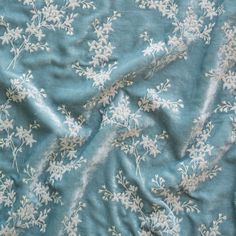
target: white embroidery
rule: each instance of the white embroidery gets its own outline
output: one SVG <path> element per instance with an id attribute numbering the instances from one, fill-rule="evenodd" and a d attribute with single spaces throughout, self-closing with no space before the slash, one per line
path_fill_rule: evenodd
<path id="1" fill-rule="evenodd" d="M 12 108 L 14 102 L 16 103 L 20 103 L 27 98 L 32 98 L 36 100 L 46 97 L 45 91 L 42 89 L 38 90 L 36 89 L 32 89 L 32 86 L 30 86 L 30 83 L 33 78 L 33 74 L 29 71 L 28 73 L 23 75 L 16 79 L 10 79 L 11 84 L 10 88 L 8 88 L 6 92 L 7 100 L 5 103 L 0 105 L 0 148 L 9 149 L 12 151 L 13 165 L 18 171 L 17 157 L 23 150 L 27 146 L 32 147 L 33 144 L 37 142 L 34 138 L 33 134 L 33 130 L 40 128 L 39 124 L 35 121 L 31 124 L 30 124 L 28 128 L 24 128 L 16 124 L 16 120 L 10 118 L 12 118 L 9 112 L 9 109 Z"/>
<path id="2" fill-rule="evenodd" d="M 110 80 L 110 76 L 112 72 L 116 67 L 117 62 L 111 63 L 109 61 L 115 47 L 109 41 L 109 33 L 113 30 L 112 26 L 112 22 L 122 15 L 115 11 L 111 17 L 108 17 L 105 23 L 101 24 L 97 18 L 93 24 L 94 30 L 96 34 L 97 40 L 93 40 L 93 41 L 88 43 L 90 52 L 91 50 L 94 54 L 89 62 L 90 66 L 85 67 L 78 62 L 71 67 L 76 69 L 76 73 L 89 79 L 93 80 L 93 86 L 100 88 L 103 88 L 106 81 Z"/>
<path id="3" fill-rule="evenodd" d="M 221 232 L 219 231 L 219 227 L 223 222 L 224 221 L 226 220 L 226 216 L 224 216 L 221 214 L 219 214 L 218 219 L 213 221 L 212 226 L 211 225 L 208 229 L 205 224 L 204 226 L 203 223 L 198 229 L 201 234 L 201 236 L 214 236 L 221 235 Z"/>
<path id="4" fill-rule="evenodd" d="M 80 236 L 80 234 L 78 232 L 78 225 L 82 222 L 79 217 L 79 212 L 83 210 L 86 206 L 87 205 L 79 201 L 79 203 L 75 210 L 73 210 L 73 211 L 69 217 L 67 216 L 65 216 L 62 222 L 62 223 L 64 227 L 64 235 L 71 236 Z"/>
<path id="5" fill-rule="evenodd" d="M 63 30 L 69 35 L 73 35 L 73 22 L 78 15 L 72 11 L 77 7 L 86 8 L 91 8 L 95 9 L 94 3 L 83 0 L 68 0 L 64 1 L 64 5 L 59 5 L 53 0 L 43 0 L 40 5 L 39 2 L 34 0 L 17 0 L 31 8 L 30 13 L 32 14 L 31 19 L 27 22 L 25 27 L 12 27 L 1 15 L 0 22 L 0 26 L 5 26 L 5 32 L 0 38 L 2 45 L 7 44 L 11 47 L 11 52 L 14 56 L 14 57 L 8 66 L 8 68 L 12 67 L 14 68 L 18 58 L 22 53 L 27 52 L 31 53 L 40 50 L 49 50 L 49 44 L 44 40 L 46 37 L 46 32 L 49 30 L 53 31 L 58 30 Z"/>
<path id="6" fill-rule="evenodd" d="M 176 101 L 171 101 L 163 98 L 159 95 L 163 92 L 166 92 L 171 86 L 171 85 L 168 79 L 166 81 L 155 87 L 157 88 L 153 89 L 148 89 L 147 92 L 146 96 L 139 101 L 139 103 L 138 103 L 141 109 L 148 112 L 150 111 L 154 111 L 157 109 L 162 108 L 160 107 L 169 109 L 174 112 L 177 112 L 179 109 L 184 107 L 183 103 L 181 99 L 179 99 Z"/>

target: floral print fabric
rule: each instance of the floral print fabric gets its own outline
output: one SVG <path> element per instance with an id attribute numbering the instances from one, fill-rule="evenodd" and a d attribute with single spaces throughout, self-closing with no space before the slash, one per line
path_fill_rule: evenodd
<path id="1" fill-rule="evenodd" d="M 0 236 L 35 236 L 39 235 L 58 236 L 91 236 L 95 235 L 126 236 L 181 236 L 196 235 L 203 236 L 236 236 L 235 216 L 236 191 L 235 178 L 236 150 L 236 24 L 236 3 L 231 0 L 118 0 L 0 0 Z"/>

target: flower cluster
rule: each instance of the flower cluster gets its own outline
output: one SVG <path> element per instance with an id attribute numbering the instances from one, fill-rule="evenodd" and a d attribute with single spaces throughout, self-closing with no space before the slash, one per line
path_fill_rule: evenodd
<path id="1" fill-rule="evenodd" d="M 41 232 L 45 232 L 46 228 L 46 219 L 50 211 L 50 209 L 47 205 L 51 198 L 47 188 L 37 181 L 35 183 L 36 177 L 36 171 L 28 166 L 25 173 L 29 174 L 27 179 L 22 180 L 30 186 L 33 184 L 32 194 L 39 198 L 39 204 L 34 201 L 36 200 L 31 200 L 31 198 L 24 195 L 20 198 L 20 206 L 17 206 L 19 202 L 16 202 L 16 193 L 14 189 L 13 190 L 14 183 L 11 179 L 6 177 L 1 170 L 0 175 L 0 202 L 3 206 L 7 208 L 7 218 L 5 223 L 1 223 L 0 228 L 0 235 L 6 236 L 11 235 L 17 236 L 25 230 L 31 228 L 37 227 Z"/>
<path id="2" fill-rule="evenodd" d="M 219 49 L 218 53 L 219 65 L 217 65 L 217 68 L 211 70 L 205 75 L 210 78 L 218 80 L 223 82 L 223 89 L 227 91 L 229 96 L 231 100 L 226 101 L 222 101 L 221 104 L 217 105 L 215 112 L 233 113 L 233 114 L 230 118 L 232 125 L 232 130 L 231 139 L 233 143 L 236 139 L 235 123 L 236 115 L 235 117 L 236 111 L 236 99 L 235 95 L 236 87 L 236 74 L 234 70 L 236 63 L 236 39 L 235 41 L 236 35 L 236 27 L 231 25 L 229 22 L 225 22 L 222 28 L 225 35 L 225 41 Z"/>
<path id="3" fill-rule="evenodd" d="M 5 207 L 11 207 L 15 201 L 15 191 L 13 189 L 13 180 L 10 179 L 6 177 L 6 176 L 1 170 L 0 173 L 0 204 L 4 206 Z"/>
<path id="4" fill-rule="evenodd" d="M 85 120 L 81 115 L 76 119 L 72 117 L 71 112 L 67 111 L 66 107 L 63 105 L 57 109 L 65 116 L 64 125 L 66 130 L 66 134 L 62 137 L 58 139 L 50 146 L 45 158 L 49 160 L 49 164 L 47 170 L 50 175 L 49 179 L 51 183 L 53 183 L 58 180 L 61 180 L 64 174 L 67 172 L 78 169 L 82 164 L 87 161 L 82 157 L 78 157 L 78 149 L 84 142 L 84 137 L 82 137 L 80 133 L 83 124 Z"/>
<path id="5" fill-rule="evenodd" d="M 218 219 L 213 221 L 212 224 L 212 226 L 208 228 L 207 229 L 206 225 L 203 225 L 202 223 L 198 229 L 201 235 L 202 236 L 214 236 L 221 235 L 220 231 L 219 230 L 220 224 L 221 224 L 226 220 L 226 216 L 225 216 L 221 214 L 219 214 L 218 217 Z"/>
<path id="6" fill-rule="evenodd" d="M 143 9 L 147 8 L 152 9 L 157 9 L 162 15 L 163 16 L 168 18 L 169 19 L 175 18 L 178 12 L 178 7 L 175 3 L 174 0 L 136 0 L 136 1 L 139 5 L 139 7 Z"/>
<path id="7" fill-rule="evenodd" d="M 135 78 L 136 74 L 135 72 L 131 72 L 123 76 L 122 79 L 115 81 L 110 87 L 103 90 L 96 96 L 89 100 L 84 106 L 84 108 L 91 108 L 97 105 L 97 104 L 101 104 L 104 106 L 110 104 L 112 100 L 118 92 L 118 90 L 125 87 L 130 86 L 133 84 L 133 79 Z"/>
<path id="8" fill-rule="evenodd" d="M 93 51 L 94 54 L 89 62 L 90 66 L 85 68 L 78 62 L 72 66 L 80 76 L 83 76 L 89 79 L 93 80 L 93 86 L 100 88 L 103 88 L 106 81 L 110 80 L 110 76 L 112 72 L 116 67 L 116 62 L 112 63 L 108 63 L 115 47 L 109 41 L 109 33 L 113 30 L 112 26 L 112 22 L 122 15 L 115 11 L 111 17 L 108 17 L 105 23 L 101 24 L 97 18 L 93 24 L 94 30 L 96 34 L 97 39 L 92 41 L 88 43 L 89 51 Z"/>
<path id="9" fill-rule="evenodd" d="M 81 212 L 86 206 L 86 204 L 79 202 L 77 207 L 72 212 L 70 216 L 71 217 L 65 216 L 62 222 L 62 223 L 64 227 L 64 231 L 65 235 L 70 236 L 74 236 L 79 235 L 78 232 L 78 226 L 81 221 L 79 217 L 79 212 Z"/>
<path id="10" fill-rule="evenodd" d="M 33 135 L 33 130 L 39 128 L 39 124 L 35 121 L 26 128 L 17 125 L 15 120 L 11 118 L 9 111 L 13 104 L 14 103 L 20 103 L 27 98 L 32 98 L 36 100 L 42 100 L 46 95 L 43 89 L 38 90 L 34 88 L 30 82 L 33 78 L 31 71 L 29 71 L 18 78 L 9 80 L 11 83 L 10 88 L 7 89 L 6 94 L 7 99 L 5 103 L 0 105 L 0 148 L 8 149 L 11 150 L 13 159 L 13 164 L 18 171 L 17 157 L 19 153 L 23 152 L 23 148 L 27 146 L 31 147 L 36 141 Z"/>
<path id="11" fill-rule="evenodd" d="M 166 204 L 167 204 L 168 208 L 164 208 L 160 205 L 153 204 L 151 207 L 151 211 L 147 213 L 145 211 L 143 199 L 138 195 L 139 190 L 136 186 L 131 184 L 124 175 L 122 171 L 118 171 L 120 172 L 116 175 L 116 182 L 124 189 L 120 192 L 112 192 L 105 187 L 107 186 L 103 186 L 99 191 L 102 195 L 103 200 L 121 203 L 125 209 L 129 210 L 135 214 L 138 218 L 140 222 L 139 226 L 140 228 L 139 235 L 152 235 L 153 232 L 157 233 L 162 236 L 167 235 L 171 235 L 175 236 L 180 234 L 180 226 L 181 218 L 177 217 L 179 213 L 184 211 L 189 212 L 200 212 L 191 200 L 182 202 L 181 199 L 182 196 L 178 195 L 174 195 L 170 190 L 165 187 L 164 183 L 164 179 L 157 176 L 151 181 L 156 185 L 152 188 L 152 192 L 162 197 Z M 117 232 L 114 226 L 109 229 L 109 232 L 113 233 Z M 176 213 L 174 216 L 172 212 Z"/>
<path id="12" fill-rule="evenodd" d="M 31 9 L 30 13 L 32 14 L 31 18 L 24 28 L 18 27 L 12 27 L 1 15 L 0 25 L 4 26 L 5 30 L 4 35 L 0 36 L 0 40 L 3 45 L 7 44 L 11 46 L 11 52 L 14 56 L 8 67 L 9 69 L 12 65 L 14 67 L 19 57 L 23 52 L 27 52 L 31 53 L 40 50 L 49 50 L 49 45 L 44 39 L 48 30 L 52 31 L 59 30 L 63 30 L 69 35 L 73 35 L 73 27 L 72 25 L 74 20 L 78 14 L 74 13 L 73 10 L 78 7 L 85 8 L 91 8 L 95 9 L 93 2 L 89 2 L 85 0 L 68 0 L 64 1 L 63 5 L 56 4 L 55 0 L 43 0 L 41 5 L 39 1 L 32 0 L 17 0 L 25 5 L 28 5 Z"/>
<path id="13" fill-rule="evenodd" d="M 185 162 L 181 163 L 178 170 L 181 174 L 181 182 L 180 186 L 187 192 L 193 191 L 197 188 L 199 184 L 204 182 L 208 179 L 211 179 L 216 176 L 221 169 L 217 164 L 211 164 L 208 159 L 211 157 L 214 146 L 207 143 L 212 131 L 214 126 L 213 126 L 212 122 L 208 122 L 204 128 L 197 133 L 192 145 L 187 149 L 187 153 L 189 153 L 190 160 Z"/>
<path id="14" fill-rule="evenodd" d="M 236 63 L 236 39 L 235 41 L 236 35 L 236 27 L 231 25 L 229 22 L 225 22 L 222 28 L 223 32 L 224 32 L 225 38 L 223 45 L 220 48 L 218 54 L 219 61 L 219 65 L 217 65 L 217 67 L 218 68 L 210 70 L 206 75 L 207 77 L 215 79 L 220 80 L 223 82 L 223 89 L 225 89 L 232 93 L 235 92 L 236 88 L 236 75 L 234 71 L 232 70 L 234 66 Z"/>
<path id="15" fill-rule="evenodd" d="M 169 137 L 165 131 L 160 134 L 155 135 L 153 139 L 146 135 L 141 135 L 142 131 L 141 128 L 140 115 L 140 111 L 132 112 L 132 111 L 129 105 L 130 103 L 128 96 L 121 96 L 117 104 L 111 103 L 109 108 L 103 114 L 103 126 L 110 125 L 114 127 L 119 130 L 117 137 L 113 142 L 113 145 L 118 148 L 126 154 L 134 157 L 136 164 L 136 174 L 141 176 L 140 163 L 146 160 L 148 156 L 155 157 L 161 152 L 159 148 L 159 141 L 167 139 Z"/>
<path id="16" fill-rule="evenodd" d="M 33 78 L 32 72 L 30 71 L 29 71 L 18 78 L 10 80 L 11 84 L 10 88 L 8 88 L 6 92 L 6 96 L 8 97 L 9 101 L 17 102 L 21 102 L 25 99 L 27 98 L 31 98 L 35 100 L 41 100 L 41 99 L 46 97 L 46 95 L 45 90 L 41 88 L 40 90 L 36 89 L 33 85 L 32 87 L 31 81 Z"/>
<path id="17" fill-rule="evenodd" d="M 177 112 L 179 109 L 184 107 L 183 103 L 181 99 L 179 99 L 176 101 L 171 101 L 163 98 L 159 95 L 163 92 L 166 92 L 171 86 L 171 85 L 168 79 L 166 81 L 155 87 L 157 88 L 153 89 L 148 89 L 145 97 L 140 99 L 140 100 L 138 103 L 138 104 L 142 110 L 149 112 L 150 111 L 154 111 L 160 108 L 165 108 L 169 109 L 174 112 Z"/>
<path id="18" fill-rule="evenodd" d="M 119 233 L 118 233 L 115 226 L 111 226 L 108 230 L 109 234 L 110 232 L 112 236 L 123 236 Z"/>
<path id="19" fill-rule="evenodd" d="M 33 137 L 32 130 L 35 129 L 39 128 L 39 123 L 38 125 L 35 121 L 32 125 L 31 123 L 28 129 L 26 129 L 21 126 L 13 126 L 13 120 L 10 120 L 8 118 L 2 119 L 0 119 L 0 131 L 4 131 L 0 134 L 0 148 L 4 148 L 9 149 L 12 151 L 13 160 L 13 164 L 16 168 L 18 172 L 17 158 L 18 154 L 22 152 L 23 151 L 23 147 L 26 146 L 32 147 L 32 144 L 36 142 L 36 141 Z"/>
<path id="20" fill-rule="evenodd" d="M 168 38 L 166 43 L 162 41 L 156 42 L 149 36 L 147 32 L 141 33 L 141 38 L 148 43 L 147 47 L 143 52 L 144 56 L 151 56 L 155 59 L 156 56 L 161 52 L 165 52 L 168 54 L 173 54 L 178 51 L 178 57 L 187 59 L 187 49 L 189 44 L 194 41 L 201 39 L 207 44 L 209 44 L 211 39 L 211 33 L 214 26 L 213 18 L 223 13 L 223 6 L 217 7 L 213 1 L 207 0 L 202 0 L 198 1 L 199 6 L 201 14 L 199 15 L 195 12 L 193 7 L 189 6 L 186 11 L 184 18 L 180 19 L 178 16 L 178 5 L 172 0 L 136 0 L 140 8 L 144 8 L 155 9 L 159 11 L 164 17 L 171 20 L 174 28 L 172 34 Z M 167 63 L 171 63 L 170 59 Z"/>
<path id="21" fill-rule="evenodd" d="M 59 203 L 62 204 L 61 199 L 58 192 L 52 192 L 49 185 L 47 184 L 42 183 L 44 182 L 39 181 L 40 174 L 40 168 L 37 170 L 34 168 L 27 165 L 23 172 L 25 176 L 22 181 L 30 187 L 30 191 L 34 194 L 40 203 L 41 204 L 45 206 L 46 206 L 50 203 L 55 203 L 55 204 Z"/>
<path id="22" fill-rule="evenodd" d="M 12 205 L 12 210 L 8 211 L 8 217 L 6 223 L 7 224 L 1 225 L 0 234 L 1 235 L 6 236 L 11 235 L 18 236 L 21 230 L 21 232 L 29 228 L 38 227 L 40 231 L 41 232 L 45 232 L 46 228 L 46 219 L 50 211 L 50 209 L 41 209 L 40 205 L 30 201 L 26 196 L 23 196 L 20 201 L 20 205 L 18 208 L 14 209 Z"/>

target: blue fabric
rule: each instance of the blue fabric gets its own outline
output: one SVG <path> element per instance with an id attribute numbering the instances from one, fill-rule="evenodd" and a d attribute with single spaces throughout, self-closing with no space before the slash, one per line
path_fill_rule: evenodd
<path id="1" fill-rule="evenodd" d="M 195 1 L 173 0 L 17 0 L 0 1 L 0 231 L 0 235 L 7 236 L 23 235 L 72 236 L 91 236 L 95 235 L 128 236 L 176 235 L 229 236 L 236 235 L 235 218 L 236 189 L 235 180 L 236 146 L 236 74 L 235 70 L 236 58 L 236 3 L 231 0 L 201 0 Z"/>

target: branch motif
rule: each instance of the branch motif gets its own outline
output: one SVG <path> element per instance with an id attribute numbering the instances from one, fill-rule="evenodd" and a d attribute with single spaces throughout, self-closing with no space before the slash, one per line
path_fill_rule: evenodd
<path id="1" fill-rule="evenodd" d="M 119 12 L 114 11 L 113 15 L 107 18 L 106 22 L 102 24 L 100 22 L 97 18 L 93 24 L 94 31 L 96 35 L 97 39 L 92 41 L 88 43 L 89 49 L 94 54 L 89 62 L 90 66 L 85 67 L 78 62 L 72 66 L 79 75 L 79 76 L 83 76 L 87 79 L 93 80 L 93 86 L 102 89 L 106 81 L 110 80 L 110 77 L 113 70 L 116 69 L 117 62 L 111 63 L 109 61 L 115 48 L 109 41 L 109 35 L 111 31 L 113 31 L 112 25 L 113 21 L 117 20 L 121 15 Z"/>
<path id="2" fill-rule="evenodd" d="M 46 31 L 52 31 L 61 30 L 65 31 L 67 35 L 73 35 L 73 22 L 78 15 L 72 11 L 76 8 L 90 9 L 89 8 L 95 9 L 95 5 L 91 2 L 86 0 L 66 0 L 63 5 L 56 4 L 55 0 L 43 0 L 40 5 L 39 2 L 35 0 L 17 0 L 30 8 L 31 18 L 24 28 L 22 27 L 12 27 L 10 23 L 7 22 L 3 16 L 0 16 L 0 26 L 4 26 L 5 30 L 4 34 L 0 38 L 2 45 L 6 44 L 11 46 L 11 50 L 10 50 L 14 57 L 8 66 L 8 69 L 12 67 L 14 68 L 19 57 L 25 52 L 30 53 L 35 52 L 40 50 L 44 50 L 48 51 L 50 49 L 48 43 L 44 40 L 46 36 Z"/>

